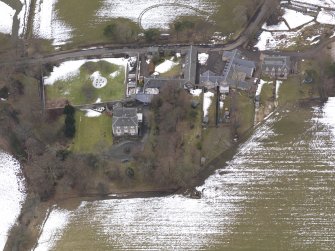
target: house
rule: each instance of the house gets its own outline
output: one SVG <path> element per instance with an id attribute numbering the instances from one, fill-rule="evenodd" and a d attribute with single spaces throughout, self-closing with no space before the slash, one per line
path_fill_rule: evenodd
<path id="1" fill-rule="evenodd" d="M 226 51 L 223 53 L 222 60 L 226 62 L 223 73 L 223 85 L 227 85 L 232 88 L 243 90 L 248 90 L 252 87 L 252 82 L 247 80 L 252 78 L 256 69 L 256 65 L 255 62 L 244 59 L 241 54 L 239 50 L 236 49 L 232 51 Z"/>
<path id="2" fill-rule="evenodd" d="M 112 128 L 114 137 L 115 136 L 127 136 L 125 135 L 133 136 L 137 136 L 138 134 L 138 119 L 139 117 L 136 108 L 128 108 L 123 107 L 119 108 L 113 109 Z"/>
<path id="3" fill-rule="evenodd" d="M 200 85 L 205 87 L 209 89 L 214 87 L 219 86 L 220 93 L 228 93 L 230 88 L 245 90 L 249 90 L 252 85 L 252 81 L 248 81 L 253 77 L 256 67 L 255 62 L 244 59 L 241 54 L 240 50 L 235 50 L 231 51 L 225 51 L 223 54 L 222 59 L 225 63 L 224 69 L 222 75 L 218 75 L 213 72 L 209 70 L 200 75 Z"/>
<path id="4" fill-rule="evenodd" d="M 290 57 L 286 56 L 267 56 L 267 54 L 264 58 L 262 65 L 262 74 L 274 78 L 283 79 L 287 79 L 289 72 L 290 74 L 291 64 Z"/>
<path id="5" fill-rule="evenodd" d="M 219 85 L 221 86 L 225 86 L 224 80 L 224 76 L 219 76 L 217 75 L 213 72 L 209 70 L 200 75 L 200 85 L 209 89 L 215 88 L 215 87 Z"/>

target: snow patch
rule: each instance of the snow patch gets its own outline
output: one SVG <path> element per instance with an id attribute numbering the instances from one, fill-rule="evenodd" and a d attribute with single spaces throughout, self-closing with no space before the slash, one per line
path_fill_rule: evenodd
<path id="1" fill-rule="evenodd" d="M 285 13 L 283 16 L 283 17 L 287 22 L 291 29 L 293 29 L 303 25 L 310 22 L 314 19 L 312 16 L 306 15 L 300 12 L 293 10 L 289 9 L 285 9 Z"/>
<path id="2" fill-rule="evenodd" d="M 31 2 L 31 0 L 21 0 L 21 2 L 23 5 L 23 6 L 19 14 L 18 15 L 18 19 L 20 20 L 19 35 L 23 37 L 26 31 L 29 14 Z"/>
<path id="3" fill-rule="evenodd" d="M 0 24 L 0 31 L 1 33 L 10 34 L 12 33 L 13 19 L 15 12 L 15 10 L 13 9 L 8 5 L 3 2 L 0 1 L 0 15 L 1 19 Z"/>
<path id="4" fill-rule="evenodd" d="M 284 81 L 276 80 L 276 90 L 275 88 L 276 95 L 276 99 L 280 98 L 279 97 L 279 89 L 280 87 L 283 82 Z"/>
<path id="5" fill-rule="evenodd" d="M 10 155 L 6 153 L 0 151 L 0 216 L 0 250 L 4 250 L 3 249 L 7 240 L 7 235 L 11 227 L 15 224 L 16 220 L 19 215 L 21 210 L 21 206 L 26 196 L 26 192 L 24 180 L 22 177 L 22 175 L 19 162 Z"/>
<path id="6" fill-rule="evenodd" d="M 212 102 L 212 97 L 214 97 L 214 93 L 210 92 L 206 92 L 205 94 L 204 92 L 203 108 L 203 111 L 204 117 L 208 116 L 208 110 Z"/>
<path id="7" fill-rule="evenodd" d="M 199 54 L 198 55 L 198 60 L 200 65 L 206 65 L 207 61 L 208 61 L 209 55 L 206 53 L 201 53 Z"/>
<path id="8" fill-rule="evenodd" d="M 200 96 L 201 92 L 202 94 L 202 89 L 193 89 L 189 92 L 194 96 Z"/>
<path id="9" fill-rule="evenodd" d="M 293 38 L 297 37 L 300 33 L 298 32 L 275 32 L 263 31 L 259 37 L 258 43 L 254 46 L 256 47 L 261 51 L 275 49 L 282 47 L 286 48 L 294 44 Z"/>
<path id="10" fill-rule="evenodd" d="M 165 73 L 172 69 L 172 68 L 180 63 L 176 62 L 175 62 L 171 60 L 165 60 L 164 62 L 160 64 L 155 67 L 155 71 L 159 73 Z"/>
<path id="11" fill-rule="evenodd" d="M 120 75 L 120 71 L 114 71 L 114 72 L 110 74 L 110 77 L 114 79 L 115 78 Z"/>
<path id="12" fill-rule="evenodd" d="M 257 87 L 256 93 L 255 96 L 259 96 L 261 93 L 261 92 L 263 85 L 267 83 L 267 82 L 261 79 Z"/>
<path id="13" fill-rule="evenodd" d="M 95 111 L 91 109 L 82 109 L 80 110 L 85 112 L 85 116 L 88 117 L 92 118 L 94 117 L 98 117 L 102 115 L 102 113 L 97 111 Z"/>
<path id="14" fill-rule="evenodd" d="M 138 18 L 141 16 L 141 24 L 144 29 L 153 28 L 168 29 L 170 23 L 174 21 L 177 17 L 193 15 L 208 17 L 210 13 L 214 12 L 217 6 L 205 0 L 188 1 L 182 0 L 139 0 L 135 1 L 131 0 L 104 0 L 101 9 L 97 11 L 97 15 L 100 20 L 109 20 L 112 18 L 117 18 L 121 17 L 130 19 L 135 22 L 139 22 Z M 202 11 L 202 13 L 195 11 L 196 10 Z M 208 12 L 208 15 L 204 14 Z"/>
<path id="15" fill-rule="evenodd" d="M 113 64 L 122 66 L 127 67 L 128 61 L 127 59 L 123 58 L 104 58 L 100 59 L 89 59 L 91 60 L 86 59 L 80 60 L 66 61 L 62 63 L 59 66 L 55 66 L 49 77 L 45 77 L 44 80 L 44 84 L 47 85 L 53 85 L 56 81 L 69 79 L 78 75 L 80 71 L 79 70 L 80 67 L 87 62 L 91 62 L 106 61 Z"/>
<path id="16" fill-rule="evenodd" d="M 96 89 L 100 89 L 106 86 L 107 84 L 107 79 L 105 77 L 101 76 L 100 72 L 98 71 L 94 72 L 90 77 L 90 78 L 92 82 L 93 87 L 98 88 Z"/>
<path id="17" fill-rule="evenodd" d="M 333 11 L 321 10 L 318 15 L 317 18 L 317 22 L 318 22 L 322 24 L 326 24 L 335 25 L 335 12 Z"/>
<path id="18" fill-rule="evenodd" d="M 33 250 L 36 251 L 43 251 L 52 250 L 55 246 L 57 241 L 61 238 L 66 226 L 68 225 L 71 214 L 70 211 L 69 211 L 62 209 L 56 208 L 54 209 L 53 209 L 46 221 L 45 225 L 43 227 L 42 233 L 38 241 L 37 247 Z"/>

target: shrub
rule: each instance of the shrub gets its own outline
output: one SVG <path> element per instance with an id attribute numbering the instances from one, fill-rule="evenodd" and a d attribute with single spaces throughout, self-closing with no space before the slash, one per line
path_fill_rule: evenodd
<path id="1" fill-rule="evenodd" d="M 9 91 L 8 87 L 4 86 L 6 87 L 1 88 L 0 91 L 0 98 L 5 99 L 7 99 L 9 95 Z"/>
<path id="2" fill-rule="evenodd" d="M 144 36 L 147 42 L 153 42 L 159 39 L 160 35 L 160 33 L 159 29 L 156 29 L 152 28 L 150 29 L 149 29 L 144 32 Z"/>
<path id="3" fill-rule="evenodd" d="M 131 178 L 134 177 L 134 173 L 135 174 L 133 169 L 130 167 L 129 166 L 126 170 L 126 175 Z"/>

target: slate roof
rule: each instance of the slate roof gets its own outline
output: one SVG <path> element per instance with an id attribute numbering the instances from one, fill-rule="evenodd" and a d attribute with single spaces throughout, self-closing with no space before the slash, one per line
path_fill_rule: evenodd
<path id="1" fill-rule="evenodd" d="M 246 77 L 251 78 L 253 74 L 256 67 L 256 66 L 255 62 L 243 59 L 239 50 L 236 49 L 232 51 L 227 51 L 223 53 L 223 59 L 227 60 L 227 63 L 225 67 L 223 72 L 224 82 L 225 83 L 232 87 L 234 87 L 238 89 L 246 90 L 250 89 L 252 84 L 246 81 L 245 80 Z"/>
<path id="2" fill-rule="evenodd" d="M 285 68 L 289 69 L 291 65 L 290 57 L 286 56 L 265 56 L 264 59 L 262 66 L 262 69 L 265 70 L 267 66 L 270 70 L 274 67 L 277 68 Z"/>
<path id="3" fill-rule="evenodd" d="M 120 127 L 127 126 L 136 126 L 138 125 L 137 110 L 136 108 L 127 108 L 123 107 L 121 108 L 117 108 L 113 110 L 113 114 L 112 123 L 113 127 L 116 126 L 118 127 L 119 125 Z"/>
<path id="4" fill-rule="evenodd" d="M 186 56 L 185 65 L 184 77 L 185 83 L 190 82 L 191 84 L 195 84 L 196 78 L 197 59 L 197 50 L 191 44 L 189 51 Z"/>
<path id="5" fill-rule="evenodd" d="M 153 94 L 140 93 L 136 94 L 136 97 L 135 97 L 137 101 L 147 104 L 151 103 L 152 100 L 155 95 Z"/>
<path id="6" fill-rule="evenodd" d="M 183 79 L 174 79 L 164 78 L 160 78 L 154 77 L 156 78 L 145 78 L 144 80 L 145 84 L 144 85 L 144 89 L 149 88 L 156 88 L 160 89 L 166 85 L 168 83 L 182 84 L 181 85 L 186 81 Z"/>
<path id="7" fill-rule="evenodd" d="M 219 85 L 221 82 L 223 86 L 224 76 L 218 76 L 213 72 L 209 70 L 207 71 L 200 75 L 200 84 L 205 85 L 210 85 L 208 84 L 215 85 Z"/>

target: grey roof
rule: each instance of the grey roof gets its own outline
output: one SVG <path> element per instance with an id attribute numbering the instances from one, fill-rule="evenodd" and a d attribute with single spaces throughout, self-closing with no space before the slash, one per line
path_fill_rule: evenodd
<path id="1" fill-rule="evenodd" d="M 191 84 L 195 84 L 196 78 L 197 59 L 197 50 L 191 44 L 190 49 L 186 56 L 185 64 L 184 79 L 187 81 L 185 82 L 190 82 Z"/>
<path id="2" fill-rule="evenodd" d="M 255 62 L 247 60 L 236 58 L 235 57 L 233 64 L 237 66 L 239 70 L 244 72 L 246 73 L 248 77 L 252 77 L 253 73 L 256 68 L 256 66 Z"/>
<path id="3" fill-rule="evenodd" d="M 178 79 L 160 78 L 155 77 L 151 78 L 145 78 L 144 80 L 145 84 L 144 85 L 144 89 L 149 88 L 157 88 L 159 89 L 163 87 L 168 83 L 174 83 L 183 85 L 182 84 L 186 81 L 183 79 Z"/>
<path id="4" fill-rule="evenodd" d="M 137 94 L 136 95 L 136 100 L 140 101 L 138 102 L 147 103 L 145 104 L 151 103 L 152 100 L 155 95 L 153 94 L 139 93 Z"/>
<path id="5" fill-rule="evenodd" d="M 119 127 L 128 126 L 136 126 L 138 125 L 137 110 L 136 108 L 127 108 L 121 107 L 123 108 L 117 108 L 113 110 L 113 116 L 112 123 L 113 127 L 116 126 L 121 126 Z"/>
<path id="6" fill-rule="evenodd" d="M 210 84 L 215 85 L 222 83 L 224 80 L 224 76 L 218 76 L 213 72 L 209 70 L 200 75 L 200 84 L 206 85 Z"/>
<path id="7" fill-rule="evenodd" d="M 242 60 L 241 54 L 239 50 L 236 49 L 232 51 L 225 51 L 222 58 L 228 60 L 223 72 L 224 79 L 224 83 L 229 85 L 229 86 L 244 90 L 247 90 L 251 88 L 251 84 L 245 81 L 246 76 L 247 77 L 251 78 L 253 74 L 256 67 L 256 66 L 255 62 L 243 59 Z"/>
<path id="8" fill-rule="evenodd" d="M 271 68 L 275 67 L 276 68 L 285 68 L 289 69 L 291 65 L 290 58 L 291 57 L 285 56 L 265 56 L 264 59 L 262 67 L 263 69 L 267 67 Z"/>
<path id="9" fill-rule="evenodd" d="M 235 71 L 237 71 L 242 72 L 246 74 L 246 78 L 247 77 L 251 78 L 253 76 L 254 70 L 256 68 L 252 68 L 240 65 L 235 65 Z"/>

